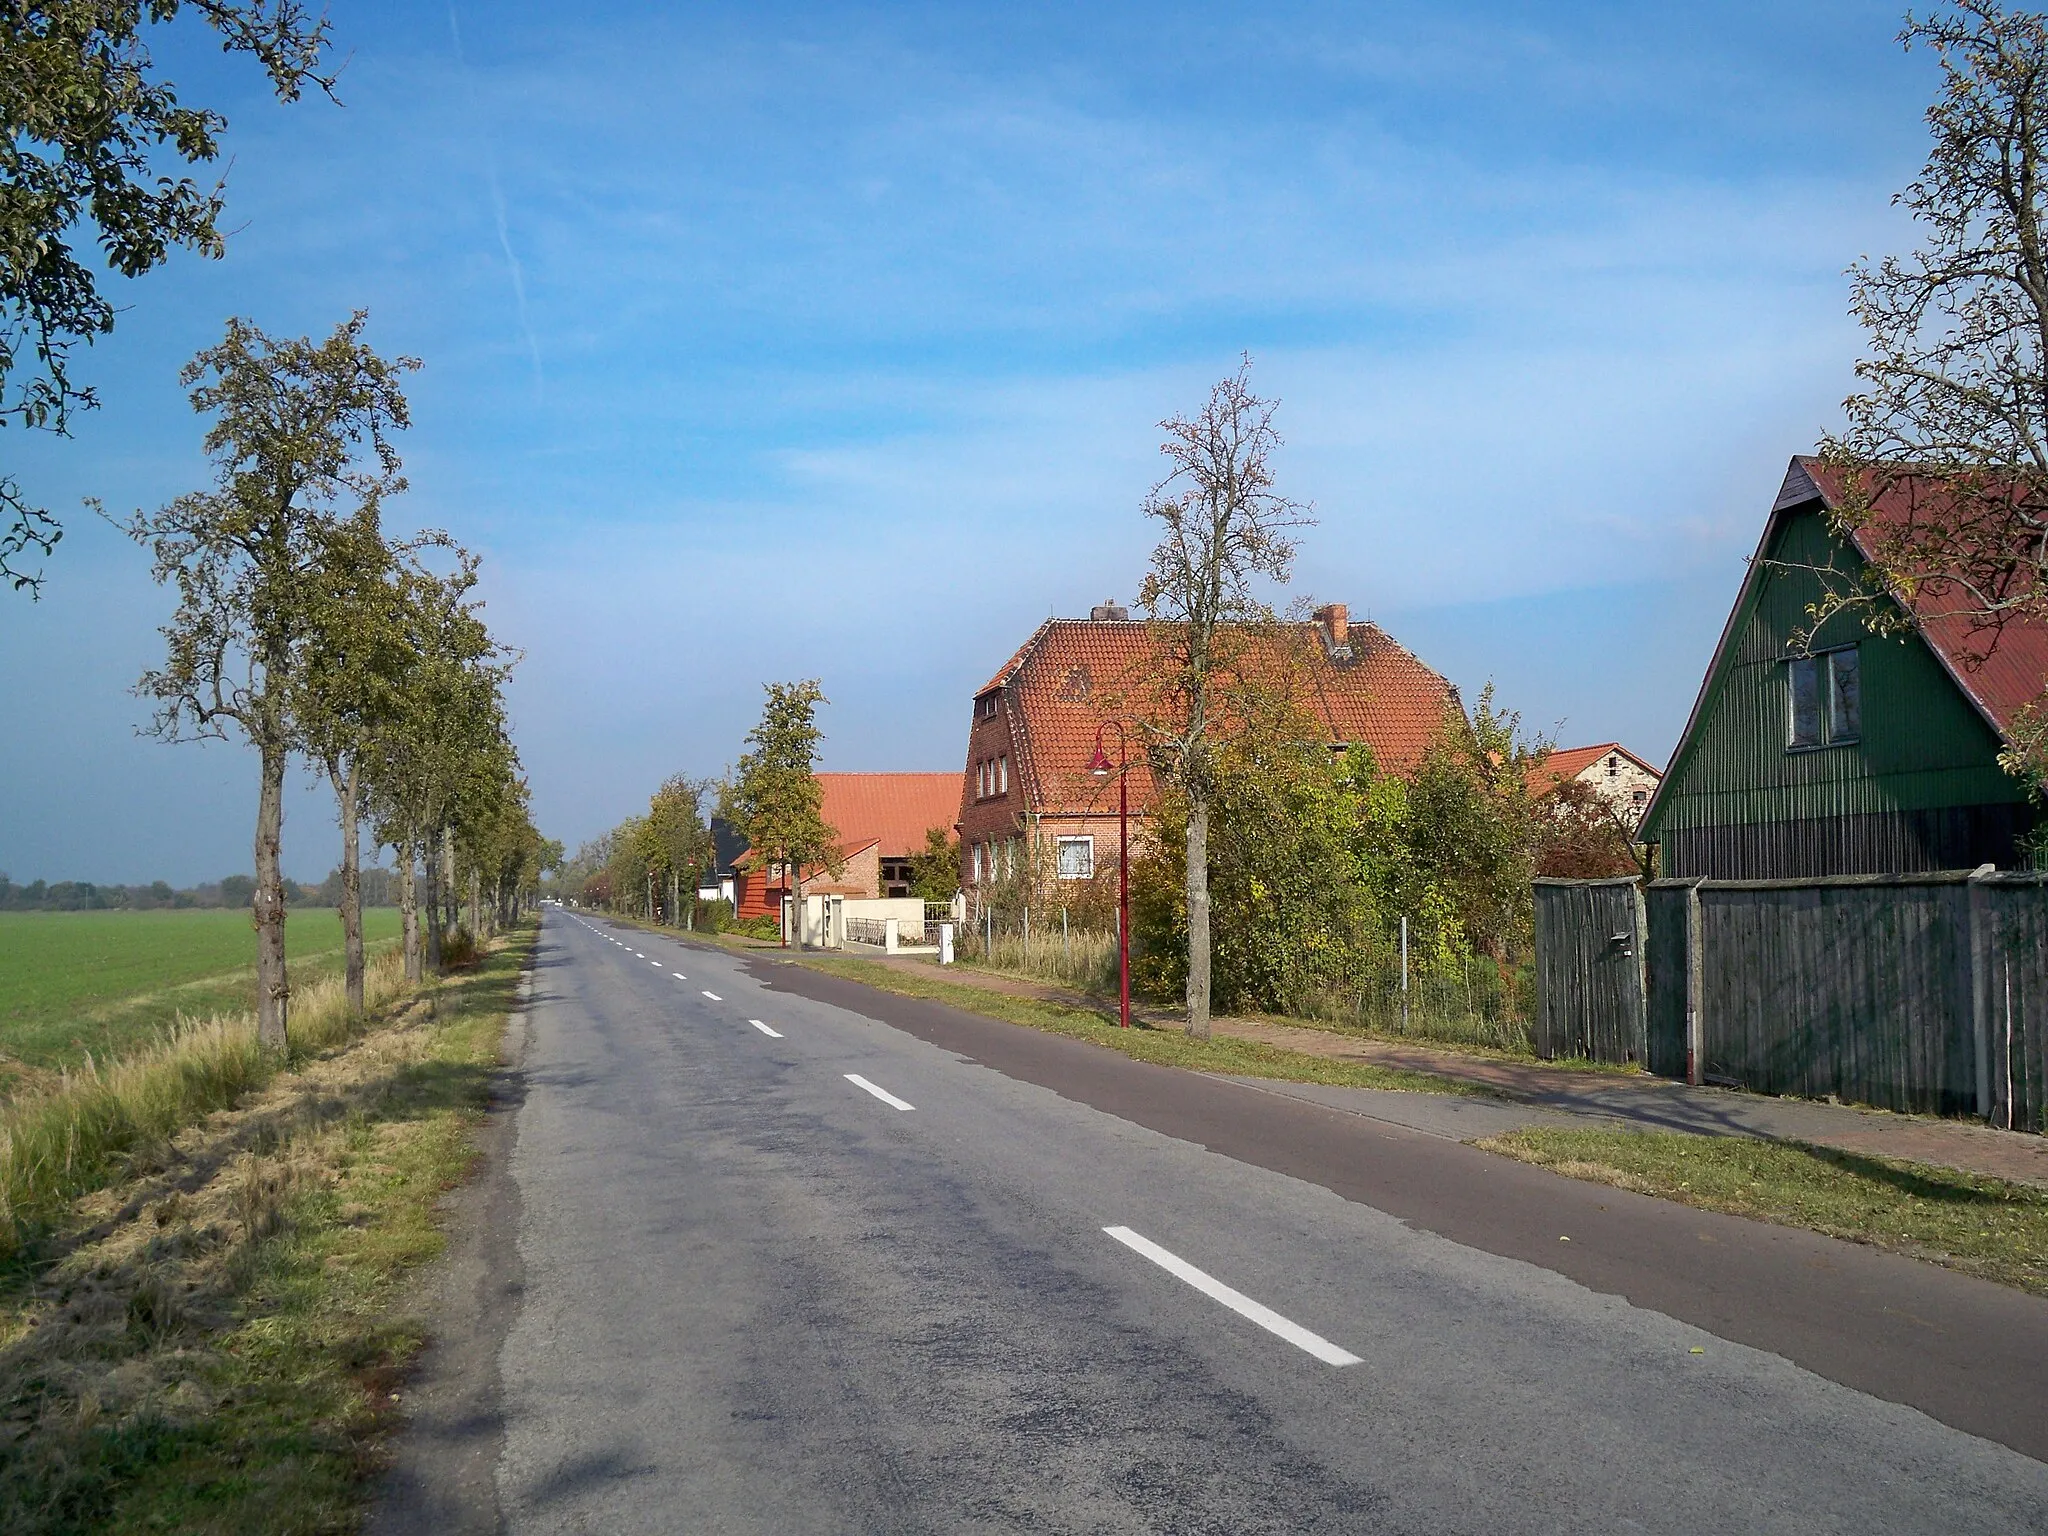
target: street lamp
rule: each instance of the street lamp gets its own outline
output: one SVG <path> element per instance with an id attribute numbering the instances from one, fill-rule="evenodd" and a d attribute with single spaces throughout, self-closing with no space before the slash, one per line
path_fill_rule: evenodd
<path id="1" fill-rule="evenodd" d="M 1128 834 L 1128 743 L 1121 721 L 1110 720 L 1098 726 L 1092 755 L 1086 769 L 1095 778 L 1105 780 L 1115 773 L 1119 788 L 1119 912 L 1118 931 L 1120 987 L 1120 1026 L 1127 1029 L 1130 1025 Z M 1120 748 L 1119 759 L 1114 764 L 1107 756 L 1103 741 L 1104 732 L 1112 726 L 1118 731 Z"/>

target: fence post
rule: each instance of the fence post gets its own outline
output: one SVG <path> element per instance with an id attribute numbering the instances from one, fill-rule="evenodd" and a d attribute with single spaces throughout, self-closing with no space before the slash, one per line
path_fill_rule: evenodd
<path id="1" fill-rule="evenodd" d="M 1409 920 L 1405 914 L 1400 918 L 1401 992 L 1401 1032 L 1405 1037 L 1409 1028 Z"/>
<path id="2" fill-rule="evenodd" d="M 1645 885 L 1638 882 L 1631 886 L 1633 947 L 1636 973 L 1636 1027 L 1632 1044 L 1634 1058 L 1641 1069 L 1648 1069 L 1648 1025 L 1649 995 L 1647 966 L 1649 942 Z"/>
<path id="3" fill-rule="evenodd" d="M 1990 897 L 1984 878 L 1995 872 L 1995 866 L 1987 863 L 1973 871 L 1968 886 L 1969 984 L 1974 1047 L 1977 1114 L 1988 1122 L 1993 1118 L 1994 1105 L 1991 1054 L 1990 993 L 1993 969 Z"/>
<path id="4" fill-rule="evenodd" d="M 950 922 L 942 922 L 939 926 L 939 965 L 950 965 L 954 963 L 954 924 Z"/>
<path id="5" fill-rule="evenodd" d="M 1685 902 L 1685 1022 L 1686 1080 L 1690 1086 L 1702 1086 L 1704 1076 L 1703 997 L 1704 974 L 1702 924 L 1699 886 L 1696 882 L 1687 888 Z"/>
<path id="6" fill-rule="evenodd" d="M 885 954 L 894 954 L 898 952 L 900 939 L 899 919 L 889 918 L 884 921 Z"/>

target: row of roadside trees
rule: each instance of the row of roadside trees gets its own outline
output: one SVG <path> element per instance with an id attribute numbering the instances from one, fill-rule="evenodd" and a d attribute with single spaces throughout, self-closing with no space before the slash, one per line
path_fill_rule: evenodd
<path id="1" fill-rule="evenodd" d="M 214 482 L 120 525 L 151 554 L 155 579 L 179 594 L 162 664 L 143 674 L 135 691 L 155 706 L 150 729 L 164 740 L 240 739 L 255 751 L 259 766 L 254 848 L 259 1038 L 273 1047 L 286 1043 L 288 1018 L 281 841 L 285 771 L 297 759 L 332 787 L 342 842 L 340 907 L 349 1006 L 362 1008 L 361 842 L 394 850 L 408 979 L 448 964 L 492 926 L 514 918 L 560 850 L 538 835 L 505 716 L 503 689 L 516 657 L 489 634 L 476 593 L 479 560 L 440 531 L 393 537 L 384 526 L 385 505 L 406 488 L 394 439 L 410 422 L 401 380 L 418 362 L 380 357 L 363 339 L 365 316 L 358 311 L 323 340 L 271 337 L 241 318 L 182 371 L 194 410 L 211 419 L 203 440 Z"/>

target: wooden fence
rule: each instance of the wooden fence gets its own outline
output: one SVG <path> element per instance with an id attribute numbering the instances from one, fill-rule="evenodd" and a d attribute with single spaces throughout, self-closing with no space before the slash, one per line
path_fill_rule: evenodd
<path id="1" fill-rule="evenodd" d="M 2041 1131 L 2048 1123 L 2048 876 L 1987 871 L 1784 881 L 1666 880 L 1649 885 L 1638 906 L 1623 901 L 1614 882 L 1537 882 L 1538 1051 L 1644 1063 L 1653 1072 L 1777 1093 L 1844 1099 L 1904 1111 L 1978 1115 L 1996 1126 Z M 1612 960 L 1627 931 L 1642 959 L 1638 1014 Z"/>
<path id="2" fill-rule="evenodd" d="M 1546 1058 L 1573 1057 L 1605 1061 L 1644 1061 L 1643 893 L 1635 880 L 1614 880 L 1535 882 L 1536 970 L 1537 1005 L 1531 1035 L 1535 1051 Z"/>

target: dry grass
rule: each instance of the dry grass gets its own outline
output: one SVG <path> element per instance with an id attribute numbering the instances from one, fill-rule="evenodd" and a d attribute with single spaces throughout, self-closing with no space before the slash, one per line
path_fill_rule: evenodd
<path id="1" fill-rule="evenodd" d="M 520 934 L 470 972 L 362 1022 L 324 1013 L 322 1031 L 302 1030 L 300 1048 L 232 1107 L 201 1114 L 115 1178 L 64 1208 L 0 1270 L 0 1526 L 11 1533 L 187 1531 L 238 1534 L 355 1531 L 382 1435 L 395 1422 L 402 1371 L 422 1336 L 403 1308 L 403 1273 L 439 1250 L 435 1204 L 471 1161 L 470 1129 L 486 1103 L 500 1036 L 529 940 Z M 233 1049 L 234 1028 L 184 1050 Z M 168 1047 L 156 1068 L 175 1072 L 176 1053 Z"/>
<path id="2" fill-rule="evenodd" d="M 206 1113 L 233 1104 L 287 1063 L 258 1045 L 253 1014 L 230 1014 L 181 1023 L 125 1057 L 104 1066 L 88 1058 L 82 1068 L 61 1073 L 41 1091 L 18 1095 L 0 1111 L 0 1259 L 76 1197 L 159 1155 L 168 1138 Z M 332 975 L 298 990 L 290 1014 L 291 1056 L 299 1059 L 346 1041 L 361 1021 L 349 1015 L 341 978 Z M 372 962 L 365 977 L 366 1005 L 374 1011 L 403 990 L 402 956 L 389 952 Z"/>
<path id="3" fill-rule="evenodd" d="M 984 946 L 979 935 L 963 935 L 958 951 L 962 962 L 992 971 L 1041 980 L 1098 995 L 1115 996 L 1119 979 L 1116 935 L 1075 930 L 1064 936 L 1055 930 L 1047 934 L 1034 934 L 1028 942 L 1016 933 L 996 934 L 992 946 Z"/>

